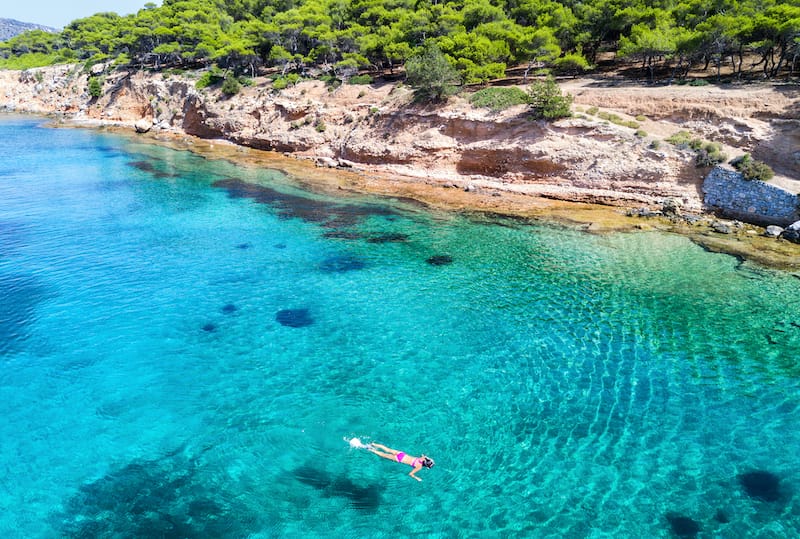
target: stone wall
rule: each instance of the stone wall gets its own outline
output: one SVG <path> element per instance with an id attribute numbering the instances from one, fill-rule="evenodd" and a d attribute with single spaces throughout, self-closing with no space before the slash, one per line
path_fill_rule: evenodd
<path id="1" fill-rule="evenodd" d="M 779 187 L 755 180 L 749 181 L 743 179 L 739 172 L 716 166 L 706 177 L 703 184 L 704 202 L 707 206 L 717 209 L 726 216 L 746 222 L 761 225 L 775 225 L 786 226 L 800 219 L 798 208 L 800 201 L 796 195 Z"/>

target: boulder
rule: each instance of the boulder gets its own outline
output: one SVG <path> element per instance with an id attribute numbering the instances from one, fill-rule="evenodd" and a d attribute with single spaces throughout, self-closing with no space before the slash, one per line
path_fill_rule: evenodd
<path id="1" fill-rule="evenodd" d="M 782 227 L 775 225 L 770 225 L 766 227 L 765 235 L 769 237 L 776 238 L 780 236 L 784 231 Z"/>
<path id="2" fill-rule="evenodd" d="M 781 237 L 789 241 L 800 244 L 800 221 L 796 221 L 790 225 L 782 232 Z"/>
<path id="3" fill-rule="evenodd" d="M 152 127 L 152 122 L 145 119 L 140 119 L 133 125 L 137 133 L 147 133 Z"/>
<path id="4" fill-rule="evenodd" d="M 662 213 L 670 215 L 674 215 L 678 214 L 681 208 L 681 202 L 674 198 L 670 198 L 665 200 L 662 204 Z"/>
<path id="5" fill-rule="evenodd" d="M 730 234 L 732 230 L 731 229 L 730 225 L 719 221 L 715 221 L 712 225 L 713 230 L 718 233 L 725 234 Z"/>

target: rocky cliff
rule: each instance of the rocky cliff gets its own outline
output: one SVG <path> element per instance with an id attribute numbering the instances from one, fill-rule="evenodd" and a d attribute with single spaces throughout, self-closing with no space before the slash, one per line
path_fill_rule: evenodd
<path id="1" fill-rule="evenodd" d="M 72 65 L 22 72 L 0 71 L 0 106 L 13 110 L 64 115 L 72 120 L 124 125 L 211 138 L 220 138 L 254 148 L 288 153 L 329 166 L 344 166 L 417 182 L 458 187 L 468 190 L 487 189 L 617 205 L 657 205 L 668 199 L 678 201 L 684 209 L 702 210 L 701 184 L 707 169 L 695 168 L 692 150 L 680 150 L 661 140 L 682 128 L 699 137 L 724 143 L 731 155 L 748 151 L 769 162 L 778 173 L 777 182 L 796 188 L 800 183 L 800 94 L 797 87 L 757 86 L 727 89 L 684 87 L 642 88 L 620 86 L 612 87 L 591 81 L 569 81 L 563 88 L 575 95 L 575 117 L 552 123 L 531 120 L 522 105 L 499 113 L 474 108 L 462 97 L 454 97 L 445 107 L 414 104 L 410 89 L 398 84 L 345 85 L 332 90 L 319 81 L 307 81 L 281 91 L 273 90 L 269 79 L 260 79 L 231 98 L 212 88 L 197 90 L 191 75 L 116 72 L 104 78 L 103 96 L 92 98 L 87 93 L 87 76 Z M 638 130 L 604 118 L 596 111 L 613 111 L 620 120 L 638 122 Z"/>

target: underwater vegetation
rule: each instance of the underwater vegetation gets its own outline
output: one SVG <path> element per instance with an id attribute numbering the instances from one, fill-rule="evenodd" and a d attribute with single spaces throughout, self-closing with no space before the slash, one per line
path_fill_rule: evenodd
<path id="1" fill-rule="evenodd" d="M 323 496 L 330 497 L 341 497 L 346 498 L 351 506 L 356 509 L 371 512 L 377 510 L 381 503 L 380 492 L 382 488 L 378 485 L 361 486 L 344 476 L 335 477 L 325 471 L 306 464 L 293 470 L 292 474 L 296 480 L 317 490 L 322 492 Z"/>
<path id="2" fill-rule="evenodd" d="M 47 290 L 33 277 L 12 274 L 10 275 L 0 275 L 0 356 L 15 351 L 29 337 L 30 327 L 35 321 L 35 312 L 37 305 L 47 298 Z"/>
<path id="3" fill-rule="evenodd" d="M 351 226 L 370 216 L 388 216 L 395 215 L 395 211 L 387 207 L 375 204 L 354 204 L 338 203 L 301 195 L 286 193 L 265 186 L 249 183 L 237 178 L 229 178 L 213 182 L 212 186 L 226 190 L 230 198 L 247 198 L 274 208 L 282 218 L 298 218 L 307 222 L 320 224 L 328 228 L 338 228 Z"/>
<path id="4" fill-rule="evenodd" d="M 139 161 L 133 161 L 126 163 L 130 166 L 139 170 L 152 174 L 156 178 L 162 179 L 163 178 L 174 178 L 179 176 L 178 174 L 161 171 L 156 168 L 151 161 L 141 160 Z"/>
<path id="5" fill-rule="evenodd" d="M 60 537 L 71 538 L 116 537 L 200 538 L 215 537 L 247 537 L 257 516 L 236 502 L 234 497 L 216 485 L 204 484 L 199 467 L 194 461 L 172 454 L 160 459 L 131 462 L 120 468 L 110 470 L 107 475 L 78 487 L 76 492 L 63 504 L 64 512 L 54 516 Z"/>

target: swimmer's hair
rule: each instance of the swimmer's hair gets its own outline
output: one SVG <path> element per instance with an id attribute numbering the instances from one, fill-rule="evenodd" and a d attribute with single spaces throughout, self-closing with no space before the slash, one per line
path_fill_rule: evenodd
<path id="1" fill-rule="evenodd" d="M 431 459 L 427 457 L 425 457 L 422 462 L 422 465 L 427 468 L 431 468 L 434 466 L 435 462 Z"/>

